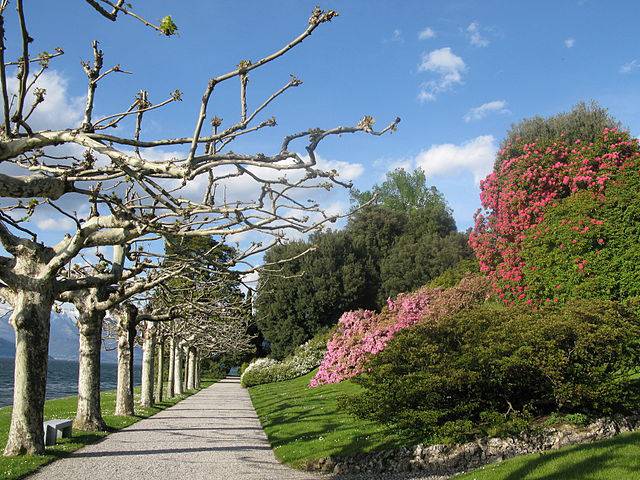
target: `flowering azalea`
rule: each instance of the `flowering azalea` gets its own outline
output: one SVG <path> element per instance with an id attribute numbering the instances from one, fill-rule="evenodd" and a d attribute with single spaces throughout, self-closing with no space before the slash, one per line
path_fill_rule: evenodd
<path id="1" fill-rule="evenodd" d="M 483 277 L 469 277 L 462 280 L 458 286 L 447 289 L 437 288 L 423 288 L 417 291 L 398 295 L 395 299 L 389 299 L 385 308 L 379 313 L 368 310 L 361 310 L 345 312 L 340 319 L 336 331 L 327 344 L 327 351 L 317 373 L 310 383 L 311 387 L 338 382 L 355 376 L 364 371 L 368 359 L 383 350 L 391 339 L 400 331 L 424 321 L 435 321 L 469 306 L 485 300 L 489 290 L 489 282 Z"/>

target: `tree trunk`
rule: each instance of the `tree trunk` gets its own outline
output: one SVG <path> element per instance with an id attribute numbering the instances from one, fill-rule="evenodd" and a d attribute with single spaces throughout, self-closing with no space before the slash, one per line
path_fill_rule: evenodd
<path id="1" fill-rule="evenodd" d="M 169 355 L 168 378 L 168 394 L 169 398 L 174 397 L 175 395 L 175 341 L 174 336 L 171 336 L 169 346 Z"/>
<path id="2" fill-rule="evenodd" d="M 187 391 L 188 389 L 188 384 L 189 366 L 190 368 L 189 359 L 189 349 L 188 345 L 183 347 L 184 357 L 184 367 L 183 372 L 182 385 L 183 391 Z"/>
<path id="3" fill-rule="evenodd" d="M 142 380 L 140 405 L 143 407 L 150 407 L 154 404 L 154 400 L 153 396 L 154 392 L 154 363 L 155 353 L 156 331 L 155 323 L 147 321 L 145 324 L 143 346 Z"/>
<path id="4" fill-rule="evenodd" d="M 182 374 L 181 376 L 182 368 L 182 361 L 181 348 L 177 342 L 175 342 L 175 346 L 174 371 L 174 395 L 180 395 L 183 393 L 182 382 Z"/>
<path id="5" fill-rule="evenodd" d="M 134 364 L 135 342 L 137 332 L 136 328 L 138 323 L 130 320 L 128 327 L 128 337 L 129 359 L 129 385 L 130 395 L 133 400 L 134 397 Z M 137 316 L 137 309 L 136 314 Z"/>
<path id="6" fill-rule="evenodd" d="M 135 320 L 137 316 L 137 308 L 131 304 L 125 304 L 120 310 L 118 317 L 118 365 L 115 415 L 122 416 L 134 415 L 133 382 L 133 343 L 135 339 Z"/>
<path id="7" fill-rule="evenodd" d="M 200 356 L 196 349 L 195 375 L 196 388 L 199 389 L 201 384 L 201 371 Z"/>
<path id="8" fill-rule="evenodd" d="M 48 360 L 48 347 L 50 328 L 50 315 L 54 300 L 53 288 L 43 288 L 42 289 L 38 291 L 28 290 L 17 290 L 15 298 L 11 322 L 15 330 L 15 341 L 14 396 L 10 427 L 4 455 L 9 456 L 24 454 L 44 454 L 43 414 L 46 390 L 46 380 Z"/>
<path id="9" fill-rule="evenodd" d="M 106 431 L 106 425 L 101 414 L 100 395 L 100 382 L 102 326 L 105 312 L 94 309 L 89 309 L 85 311 L 79 311 L 78 323 L 80 336 L 79 363 L 78 390 L 77 410 L 73 425 L 75 429 L 86 431 Z"/>
<path id="10" fill-rule="evenodd" d="M 188 381 L 187 388 L 190 390 L 194 390 L 196 387 L 196 380 L 195 382 L 196 374 L 196 357 L 195 348 L 189 348 L 189 355 L 188 360 L 189 364 L 188 371 Z"/>
<path id="11" fill-rule="evenodd" d="M 163 402 L 163 386 L 164 377 L 163 373 L 164 367 L 164 337 L 161 337 L 157 345 L 157 373 L 155 383 L 155 397 L 157 402 Z"/>

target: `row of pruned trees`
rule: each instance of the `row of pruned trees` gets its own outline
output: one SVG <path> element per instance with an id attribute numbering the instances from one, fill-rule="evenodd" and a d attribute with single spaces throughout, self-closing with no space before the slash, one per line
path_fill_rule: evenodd
<path id="1" fill-rule="evenodd" d="M 29 13 L 23 0 L 0 0 L 0 143 L 0 297 L 12 311 L 10 320 L 16 335 L 14 397 L 10 429 L 4 454 L 43 453 L 43 419 L 51 310 L 57 302 L 71 302 L 78 308 L 81 349 L 79 424 L 100 429 L 99 400 L 99 347 L 104 319 L 112 314 L 116 319 L 118 343 L 124 367 L 119 375 L 124 386 L 130 376 L 135 324 L 145 330 L 173 328 L 173 348 L 197 349 L 191 356 L 205 355 L 211 344 L 203 341 L 202 330 L 222 332 L 232 316 L 226 309 L 216 316 L 209 309 L 224 308 L 192 298 L 181 314 L 184 322 L 166 323 L 177 310 L 140 297 L 177 277 L 192 278 L 198 262 L 170 265 L 154 256 L 162 238 L 213 237 L 219 246 L 243 235 L 250 236 L 226 263 L 231 267 L 245 264 L 248 258 L 282 241 L 287 230 L 310 232 L 337 217 L 325 214 L 318 203 L 305 200 L 301 192 L 346 185 L 335 171 L 318 170 L 316 151 L 322 140 L 344 134 L 360 132 L 378 135 L 395 129 L 398 119 L 380 131 L 373 130 L 373 118 L 366 116 L 357 125 L 306 129 L 284 136 L 280 147 L 271 153 L 237 153 L 230 149 L 247 135 L 277 125 L 274 118 L 264 118 L 265 109 L 301 82 L 293 76 L 283 86 L 251 107 L 248 85 L 253 72 L 284 55 L 337 14 L 315 8 L 302 32 L 280 49 L 254 61 L 244 60 L 225 74 L 211 77 L 206 83 L 190 134 L 165 138 L 149 138 L 144 130 L 146 118 L 181 101 L 181 92 L 174 91 L 160 102 L 152 103 L 148 92 L 142 89 L 129 101 L 122 99 L 122 107 L 101 115 L 100 88 L 124 69 L 117 64 L 109 65 L 97 42 L 91 43 L 92 60 L 81 63 L 88 83 L 82 122 L 75 126 L 60 129 L 57 124 L 36 127 L 34 121 L 48 94 L 38 83 L 51 64 L 65 52 L 59 48 L 34 53 L 35 35 L 30 29 Z M 85 0 L 100 16 L 114 21 L 125 15 L 168 36 L 178 29 L 168 16 L 156 26 L 121 0 Z M 220 84 L 237 80 L 239 87 L 238 118 L 230 123 L 211 115 L 211 100 Z M 63 238 L 55 238 L 32 227 L 38 215 L 69 225 Z M 86 253 L 112 245 L 114 258 Z M 119 406 L 121 412 L 132 406 L 123 386 Z M 233 186 L 242 186 L 244 194 L 234 193 Z M 166 156 L 167 146 L 179 152 Z M 213 325 L 206 325 L 211 318 L 221 319 Z M 174 363 L 182 363 L 182 357 L 174 355 Z"/>

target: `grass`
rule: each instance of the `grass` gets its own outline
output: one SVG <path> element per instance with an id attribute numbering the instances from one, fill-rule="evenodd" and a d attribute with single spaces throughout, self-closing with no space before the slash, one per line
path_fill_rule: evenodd
<path id="1" fill-rule="evenodd" d="M 145 409 L 138 407 L 140 390 L 135 388 L 136 416 L 114 416 L 115 404 L 115 391 L 109 391 L 101 393 L 101 402 L 103 417 L 109 428 L 110 432 L 86 432 L 74 430 L 71 438 L 61 440 L 56 446 L 47 447 L 44 455 L 27 455 L 15 457 L 0 457 L 0 480 L 16 480 L 34 472 L 41 467 L 59 458 L 67 456 L 72 452 L 84 446 L 98 441 L 110 433 L 119 430 L 172 406 L 197 391 L 189 391 L 180 396 L 158 403 L 153 407 Z M 75 418 L 77 397 L 73 396 L 45 401 L 45 419 L 64 418 Z M 0 446 L 4 447 L 7 440 L 11 416 L 11 407 L 2 407 L 0 411 Z M 203 379 L 200 387 L 205 388 L 216 381 L 212 379 Z"/>
<path id="2" fill-rule="evenodd" d="M 340 395 L 357 393 L 360 387 L 348 381 L 312 389 L 306 388 L 315 371 L 305 376 L 292 380 L 251 387 L 249 391 L 255 408 L 277 458 L 290 466 L 301 468 L 310 461 L 334 455 L 341 456 L 397 447 L 407 444 L 382 425 L 357 419 L 337 407 L 337 399 Z M 455 477 L 456 480 L 621 480 L 640 479 L 640 431 L 617 436 L 613 438 L 589 444 L 577 445 L 543 453 L 517 457 L 501 463 L 491 464 L 472 472 Z"/>
<path id="3" fill-rule="evenodd" d="M 630 480 L 640 478 L 640 432 L 634 432 L 620 435 L 610 439 L 588 444 L 572 446 L 553 451 L 517 457 L 498 464 L 490 464 L 478 470 L 455 477 L 455 480 L 588 480 Z"/>
<path id="4" fill-rule="evenodd" d="M 400 446 L 403 442 L 380 424 L 357 419 L 345 412 L 338 409 L 337 400 L 340 395 L 357 393 L 360 387 L 348 381 L 311 389 L 306 387 L 316 371 L 293 380 L 255 386 L 249 389 L 251 399 L 276 456 L 280 461 L 294 467 L 302 467 L 310 461 L 334 455 L 347 455 Z"/>

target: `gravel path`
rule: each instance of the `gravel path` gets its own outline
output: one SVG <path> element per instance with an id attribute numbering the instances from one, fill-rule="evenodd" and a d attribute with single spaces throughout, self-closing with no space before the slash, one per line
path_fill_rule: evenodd
<path id="1" fill-rule="evenodd" d="M 228 378 L 187 398 L 176 405 L 109 436 L 99 443 L 82 448 L 67 458 L 56 461 L 29 478 L 33 480 L 77 480 L 81 479 L 136 480 L 158 479 L 167 480 L 233 480 L 237 479 L 258 480 L 308 480 L 327 477 L 296 471 L 280 464 L 275 458 L 253 408 L 247 391 L 240 386 L 238 379 Z"/>

